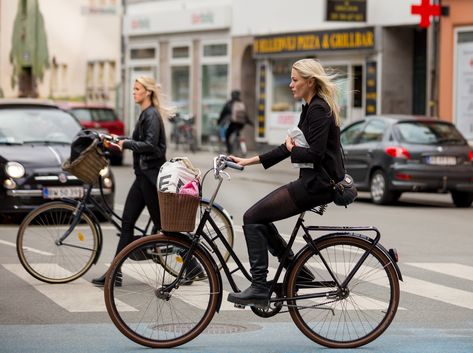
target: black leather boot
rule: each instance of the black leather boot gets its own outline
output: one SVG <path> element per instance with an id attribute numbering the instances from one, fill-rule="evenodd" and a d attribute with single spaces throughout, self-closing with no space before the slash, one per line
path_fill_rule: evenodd
<path id="1" fill-rule="evenodd" d="M 104 286 L 105 281 L 107 273 L 105 273 L 105 274 L 97 278 L 92 279 L 92 283 L 97 286 Z M 115 281 L 115 286 L 117 287 L 121 287 L 123 279 L 121 271 L 119 273 L 118 271 Z"/>
<path id="2" fill-rule="evenodd" d="M 184 279 L 183 280 L 182 285 L 190 285 L 192 284 L 194 280 L 205 279 L 206 275 L 202 267 L 195 257 L 190 258 L 190 262 L 183 275 Z M 180 256 L 184 257 L 185 253 Z"/>
<path id="3" fill-rule="evenodd" d="M 250 287 L 239 293 L 229 293 L 227 301 L 242 305 L 250 305 L 267 306 L 269 299 L 269 287 L 266 281 L 268 270 L 268 249 L 266 231 L 267 233 L 267 227 L 263 224 L 249 224 L 243 226 L 249 256 L 250 268 L 250 272 L 252 276 L 252 282 Z"/>
<path id="4" fill-rule="evenodd" d="M 286 251 L 287 243 L 282 237 L 273 223 L 267 224 L 268 230 L 268 246 L 269 252 L 274 256 L 281 262 L 285 249 Z M 308 282 L 315 280 L 315 277 L 311 271 L 304 265 L 297 277 L 297 282 Z M 292 250 L 290 250 L 283 264 L 284 268 L 288 269 L 289 265 L 294 258 L 294 254 Z"/>

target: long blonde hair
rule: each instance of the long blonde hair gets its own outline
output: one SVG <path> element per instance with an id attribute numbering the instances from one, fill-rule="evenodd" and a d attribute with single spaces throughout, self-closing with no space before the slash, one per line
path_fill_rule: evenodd
<path id="1" fill-rule="evenodd" d="M 328 105 L 335 120 L 337 126 L 341 126 L 341 120 L 339 107 L 336 101 L 339 93 L 337 85 L 333 82 L 337 75 L 328 74 L 317 60 L 313 59 L 301 59 L 293 64 L 292 68 L 296 70 L 303 79 L 307 79 L 314 78 L 316 83 L 315 87 L 316 95 L 323 99 Z"/>
<path id="2" fill-rule="evenodd" d="M 171 106 L 167 106 L 164 102 L 165 101 L 164 96 L 161 92 L 159 86 L 156 82 L 152 77 L 145 76 L 141 76 L 136 79 L 136 82 L 140 83 L 145 89 L 151 93 L 150 97 L 152 105 L 159 111 L 160 115 L 164 118 L 168 118 L 175 113 L 175 108 Z"/>

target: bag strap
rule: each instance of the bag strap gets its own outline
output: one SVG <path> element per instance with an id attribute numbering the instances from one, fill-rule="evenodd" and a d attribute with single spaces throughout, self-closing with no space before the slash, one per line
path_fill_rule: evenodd
<path id="1" fill-rule="evenodd" d="M 346 174 L 345 163 L 344 164 L 345 158 L 345 153 L 342 145 L 340 142 L 341 156 L 341 160 L 343 169 L 345 174 Z M 334 185 L 336 185 L 336 183 L 332 177 L 329 174 L 326 169 L 325 169 L 322 164 L 321 168 L 329 179 L 331 184 Z"/>

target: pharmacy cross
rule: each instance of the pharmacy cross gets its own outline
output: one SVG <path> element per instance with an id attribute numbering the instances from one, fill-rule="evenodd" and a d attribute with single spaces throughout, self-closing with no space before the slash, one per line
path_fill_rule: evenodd
<path id="1" fill-rule="evenodd" d="M 420 27 L 423 28 L 428 28 L 430 24 L 430 16 L 440 16 L 441 14 L 441 6 L 439 5 L 432 5 L 430 4 L 430 0 L 421 0 L 421 4 L 419 5 L 412 5 L 411 8 L 411 14 L 417 15 L 416 14 L 421 16 Z"/>

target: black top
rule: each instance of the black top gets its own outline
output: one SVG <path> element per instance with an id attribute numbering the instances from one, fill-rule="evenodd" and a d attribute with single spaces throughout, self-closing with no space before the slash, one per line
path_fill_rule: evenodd
<path id="1" fill-rule="evenodd" d="M 129 149 L 133 151 L 133 166 L 136 174 L 145 174 L 155 185 L 160 167 L 166 160 L 166 140 L 163 121 L 158 111 L 153 105 L 142 111 L 136 124 L 132 135 L 132 139 L 125 140 L 123 144 L 123 149 Z"/>
<path id="2" fill-rule="evenodd" d="M 314 168 L 300 168 L 299 179 L 289 184 L 289 191 L 296 205 L 304 209 L 308 209 L 316 205 L 312 200 L 314 195 L 326 193 L 331 190 L 329 179 L 321 168 L 322 165 L 332 178 L 337 182 L 342 180 L 344 176 L 344 172 L 340 144 L 340 128 L 336 126 L 334 118 L 327 103 L 322 99 L 316 96 L 309 103 L 303 106 L 298 127 L 303 133 L 310 147 L 306 148 L 294 146 L 291 153 L 286 147 L 285 143 L 266 153 L 259 156 L 262 164 L 265 169 L 269 168 L 290 156 L 292 163 L 313 163 Z"/>

